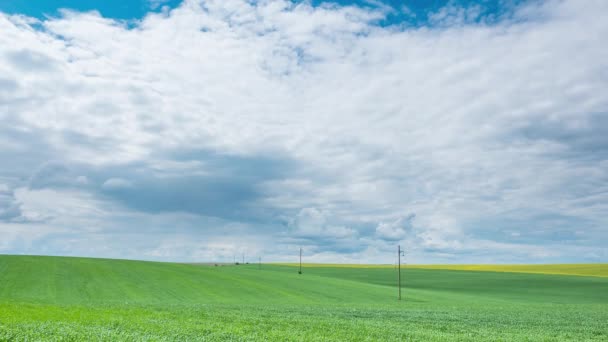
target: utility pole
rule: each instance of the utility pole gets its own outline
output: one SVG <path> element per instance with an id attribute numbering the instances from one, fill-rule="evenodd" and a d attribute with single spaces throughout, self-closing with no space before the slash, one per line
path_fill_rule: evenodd
<path id="1" fill-rule="evenodd" d="M 242 263 L 244 266 L 245 262 L 245 253 L 243 253 L 242 256 Z"/>
<path id="2" fill-rule="evenodd" d="M 401 266 L 400 258 L 403 254 L 404 256 L 404 250 L 403 252 L 400 248 L 400 245 L 398 245 L 398 300 L 401 300 L 401 269 L 400 264 Z"/>
<path id="3" fill-rule="evenodd" d="M 302 248 L 300 248 L 300 252 L 299 267 L 299 272 L 297 273 L 302 274 Z"/>

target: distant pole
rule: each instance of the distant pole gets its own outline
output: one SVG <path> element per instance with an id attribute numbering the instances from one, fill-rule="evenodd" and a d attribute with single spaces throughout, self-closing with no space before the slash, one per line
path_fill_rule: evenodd
<path id="1" fill-rule="evenodd" d="M 400 245 L 398 245 L 398 300 L 401 300 L 401 280 L 400 263 L 400 258 L 401 254 Z"/>
<path id="2" fill-rule="evenodd" d="M 300 248 L 299 261 L 299 272 L 297 273 L 302 274 L 302 248 Z"/>
<path id="3" fill-rule="evenodd" d="M 244 266 L 245 262 L 245 253 L 243 253 L 242 256 L 242 263 Z"/>
<path id="4" fill-rule="evenodd" d="M 259 268 L 261 271 L 261 255 L 259 258 Z"/>
<path id="5" fill-rule="evenodd" d="M 398 300 L 401 300 L 401 269 L 400 264 L 401 266 L 400 258 L 403 254 L 404 257 L 404 251 L 400 249 L 400 245 L 398 245 Z"/>

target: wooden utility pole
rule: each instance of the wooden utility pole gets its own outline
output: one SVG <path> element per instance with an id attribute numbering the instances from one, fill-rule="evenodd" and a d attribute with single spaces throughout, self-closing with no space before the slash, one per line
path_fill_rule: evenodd
<path id="1" fill-rule="evenodd" d="M 401 266 L 400 260 L 401 254 L 405 252 L 400 249 L 400 245 L 398 245 L 398 300 L 401 300 L 401 269 L 400 264 Z"/>
<path id="2" fill-rule="evenodd" d="M 300 255 L 299 262 L 299 272 L 297 273 L 302 274 L 302 248 L 300 248 L 300 253 L 299 257 Z"/>

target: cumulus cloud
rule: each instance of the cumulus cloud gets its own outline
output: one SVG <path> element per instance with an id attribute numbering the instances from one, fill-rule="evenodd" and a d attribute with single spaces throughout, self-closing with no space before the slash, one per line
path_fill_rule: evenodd
<path id="1" fill-rule="evenodd" d="M 380 222 L 376 228 L 376 235 L 380 238 L 386 240 L 390 240 L 395 241 L 403 239 L 406 237 L 407 232 L 412 230 L 412 222 L 415 218 L 415 214 L 411 214 L 405 217 L 401 217 L 394 221 L 390 222 Z"/>
<path id="2" fill-rule="evenodd" d="M 303 241 L 324 258 L 382 261 L 397 240 L 405 242 L 418 260 L 484 258 L 493 248 L 496 260 L 598 260 L 607 256 L 600 248 L 607 242 L 608 184 L 607 122 L 608 94 L 607 23 L 599 13 L 608 13 L 606 1 L 532 1 L 509 7 L 507 12 L 489 14 L 483 5 L 464 7 L 452 3 L 424 16 L 414 10 L 417 25 L 378 25 L 395 11 L 387 6 L 314 5 L 289 1 L 187 0 L 174 10 L 152 13 L 134 24 L 102 17 L 98 12 L 62 11 L 59 16 L 42 20 L 0 13 L 0 135 L 1 181 L 13 189 L 21 189 L 20 207 L 34 206 L 42 196 L 58 206 L 56 198 L 86 197 L 99 216 L 93 225 L 110 230 L 102 221 L 136 232 L 134 217 L 151 222 L 161 215 L 181 215 L 178 224 L 156 224 L 174 232 L 177 226 L 198 227 L 180 232 L 188 237 L 139 247 L 151 255 L 180 254 L 179 245 L 221 235 L 236 241 L 243 236 L 261 238 L 247 248 L 281 259 Z M 53 218 L 46 228 L 75 227 L 67 234 L 77 240 L 89 233 L 75 229 L 92 211 L 81 211 L 82 217 L 38 209 Z M 17 215 L 14 196 L 4 192 L 0 204 L 4 219 Z M 558 255 L 543 252 L 567 239 L 569 246 Z M 215 246 L 231 245 L 232 241 L 215 241 Z M 192 247 L 190 255 L 208 255 Z M 404 207 L 417 218 L 403 217 Z"/>
<path id="3" fill-rule="evenodd" d="M 335 239 L 352 238 L 358 233 L 351 228 L 339 225 L 331 224 L 328 220 L 329 213 L 313 208 L 302 208 L 299 212 L 289 223 L 289 225 L 292 230 L 291 232 L 294 236 L 316 240 L 330 238 Z"/>

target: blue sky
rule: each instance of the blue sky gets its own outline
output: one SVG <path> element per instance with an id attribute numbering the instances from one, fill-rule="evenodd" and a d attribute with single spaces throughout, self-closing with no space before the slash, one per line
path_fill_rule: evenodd
<path id="1" fill-rule="evenodd" d="M 154 1 L 66 1 L 0 1 L 0 235 L 0 253 L 66 255 L 185 261 L 229 261 L 242 254 L 274 261 L 292 260 L 302 246 L 309 261 L 393 263 L 395 244 L 405 245 L 410 263 L 531 263 L 608 261 L 608 168 L 607 21 L 608 5 L 603 1 L 399 1 L 313 2 L 220 0 Z"/>
<path id="2" fill-rule="evenodd" d="M 160 11 L 164 5 L 170 8 L 174 8 L 182 2 L 178 0 L 157 1 L 143 0 L 109 0 L 103 1 L 81 0 L 43 0 L 35 1 L 17 0 L 15 1 L 4 1 L 0 3 L 0 10 L 6 13 L 13 14 L 21 14 L 42 19 L 48 16 L 58 16 L 60 9 L 70 9 L 78 11 L 97 11 L 104 17 L 127 20 L 132 19 L 139 19 L 143 17 L 151 11 Z"/>
<path id="3" fill-rule="evenodd" d="M 480 17 L 486 20 L 498 20 L 501 16 L 508 15 L 525 0 L 484 0 L 480 1 L 468 0 L 411 0 L 407 1 L 399 0 L 381 1 L 371 0 L 357 0 L 321 1 L 315 0 L 313 1 L 291 1 L 295 3 L 309 3 L 314 6 L 357 6 L 363 8 L 375 10 L 379 9 L 388 10 L 385 16 L 378 20 L 377 25 L 411 25 L 418 26 L 428 24 L 428 15 L 436 12 L 449 5 L 463 8 L 474 7 L 479 7 Z M 86 0 L 43 0 L 35 1 L 17 0 L 0 2 L 0 11 L 11 14 L 21 14 L 42 19 L 51 16 L 58 16 L 61 9 L 69 9 L 77 11 L 98 11 L 103 17 L 125 20 L 139 20 L 151 12 L 160 12 L 164 9 L 174 9 L 183 2 L 179 0 L 119 0 L 98 1 Z"/>

